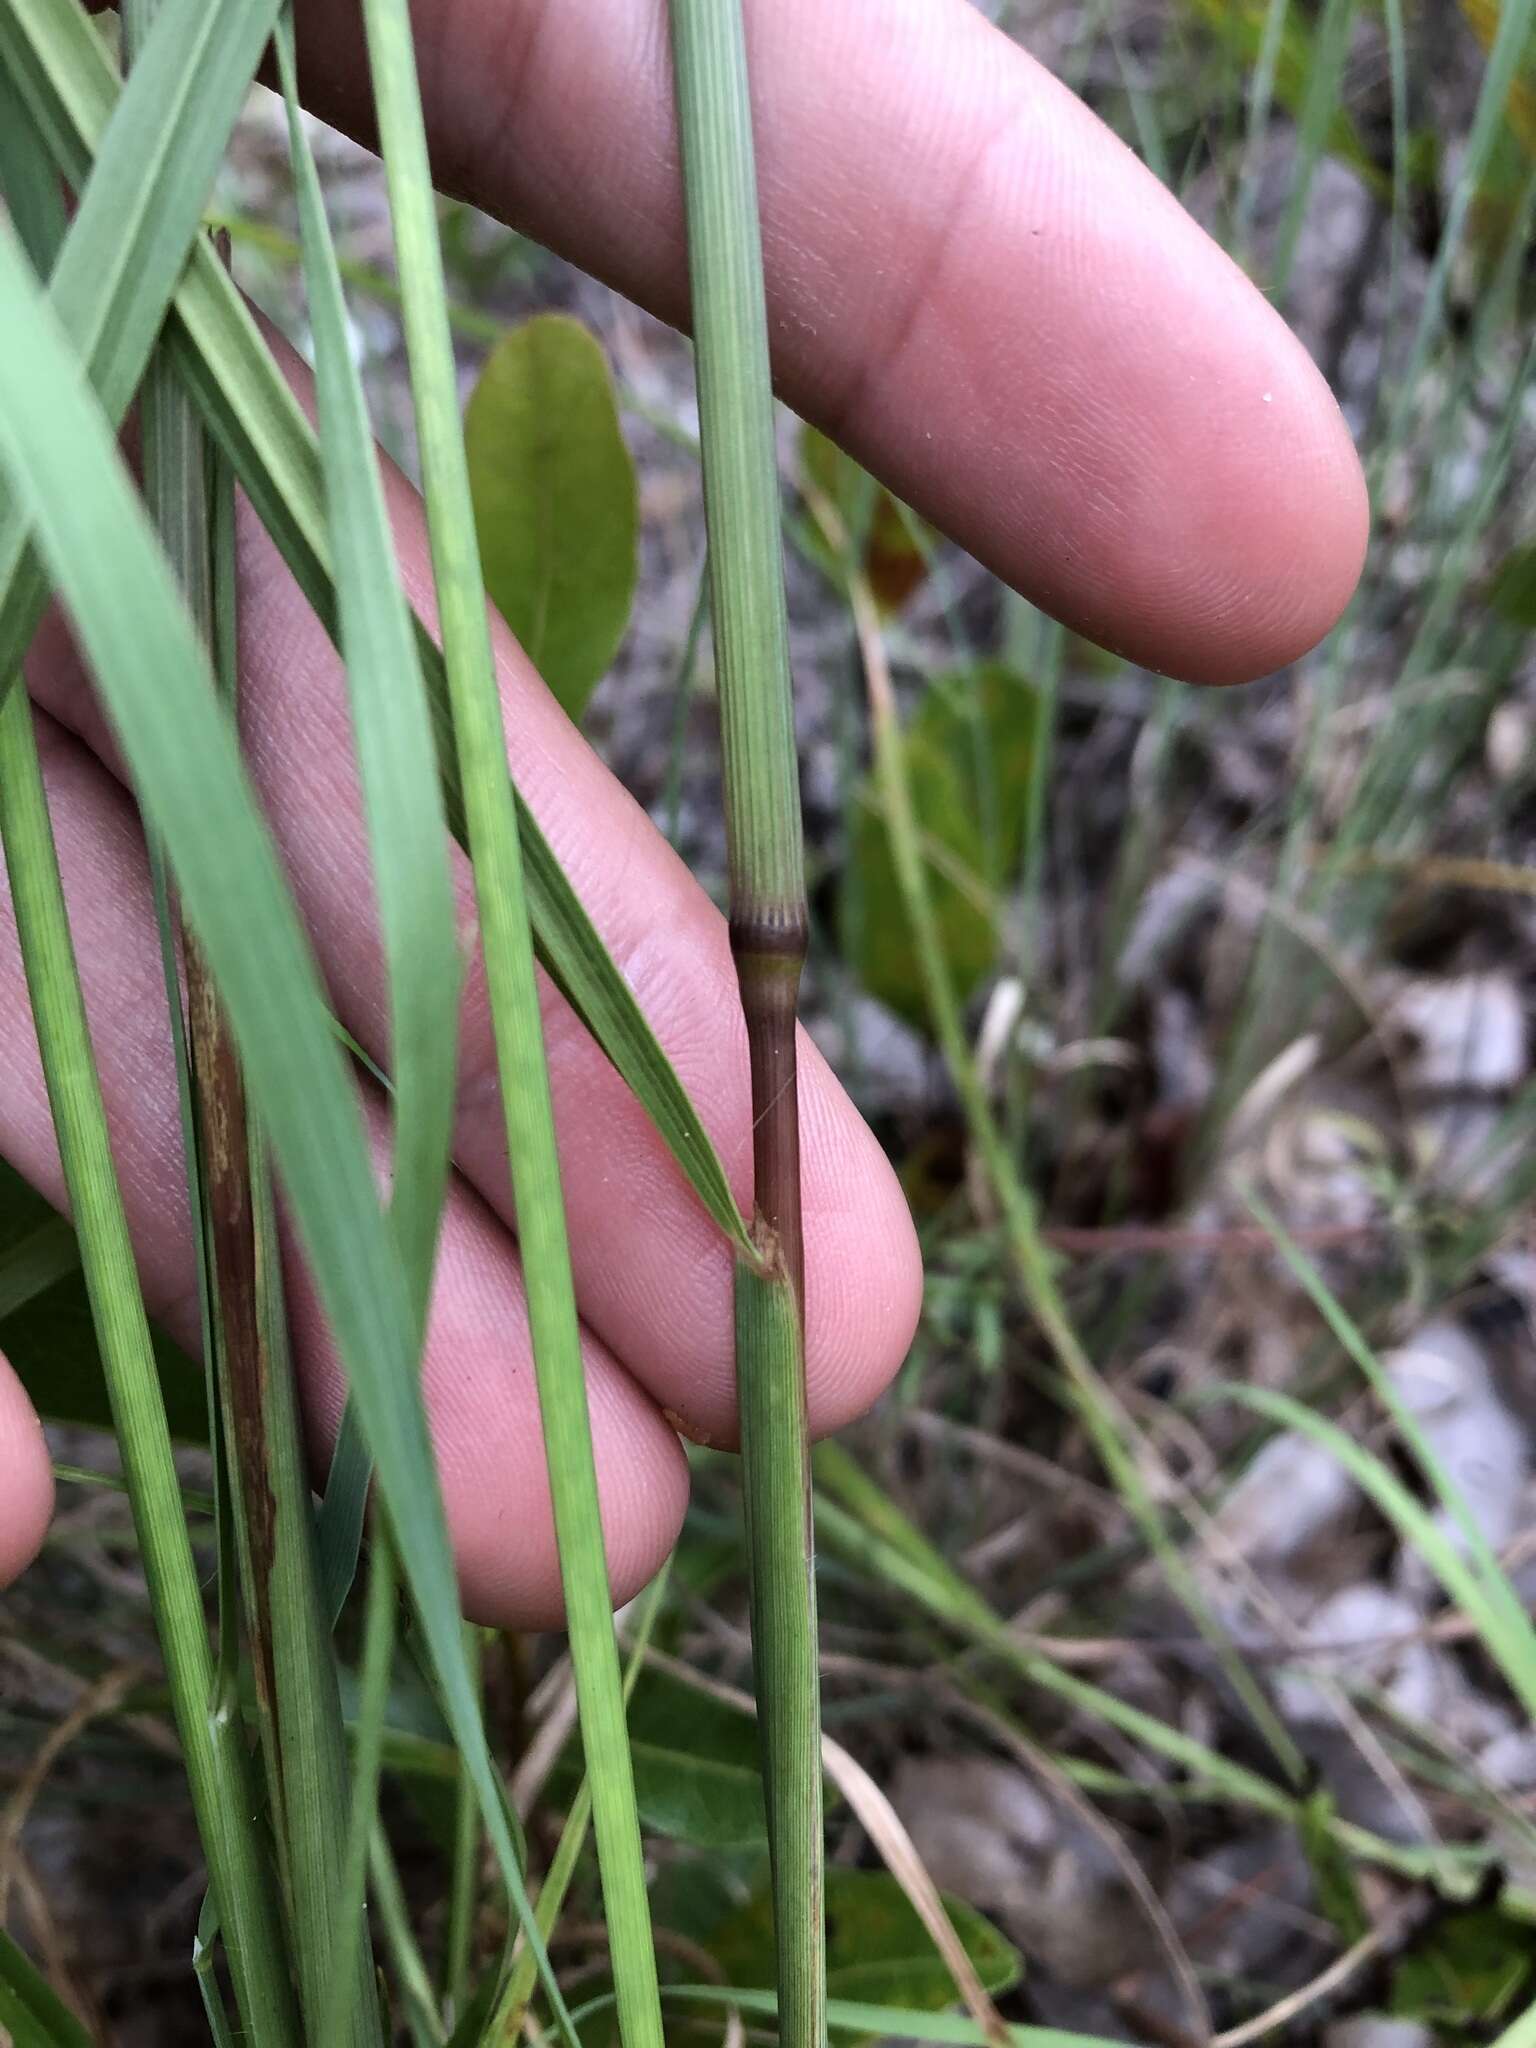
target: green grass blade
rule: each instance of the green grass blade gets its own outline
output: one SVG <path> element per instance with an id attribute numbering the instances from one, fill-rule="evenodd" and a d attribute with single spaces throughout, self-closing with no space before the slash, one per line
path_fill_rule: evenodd
<path id="1" fill-rule="evenodd" d="M 437 2010 L 431 1980 L 412 1929 L 408 1904 L 382 1823 L 376 1823 L 370 1842 L 371 1890 L 384 1942 L 391 1955 L 414 2048 L 440 2048 L 448 2037 Z"/>
<path id="2" fill-rule="evenodd" d="M 198 1824 L 221 1909 L 238 2003 L 253 2031 L 259 2021 L 274 2044 L 297 2042 L 274 1895 L 249 1818 L 252 1808 L 238 1723 L 214 1713 L 214 1675 L 197 1573 L 190 1547 L 144 1308 L 117 1180 L 79 983 L 27 697 L 18 687 L 0 705 L 0 831 L 43 1061 L 146 1577 L 149 1584 Z M 7 232 L 0 234 L 0 270 L 25 278 L 24 260 Z M 6 365 L 14 365 L 26 347 L 26 339 L 7 323 Z"/>
<path id="3" fill-rule="evenodd" d="M 910 1596 L 935 1619 L 986 1650 L 1030 1682 L 1116 1728 L 1204 1784 L 1214 1794 L 1276 1817 L 1295 1817 L 1296 1803 L 1277 1785 L 1107 1691 L 1069 1673 L 1015 1635 L 1006 1622 L 953 1569 L 837 1445 L 824 1442 L 813 1455 L 820 1490 L 816 1504 L 817 1530 L 828 1547 Z M 834 1505 L 827 1494 L 836 1493 L 845 1505 Z M 879 1501 L 872 1515 L 871 1495 Z"/>
<path id="4" fill-rule="evenodd" d="M 1282 297 L 1288 288 L 1299 233 L 1307 208 L 1316 169 L 1321 160 L 1340 102 L 1357 0 L 1327 0 L 1313 35 L 1311 60 L 1297 128 L 1296 159 L 1273 266 L 1272 289 Z"/>
<path id="5" fill-rule="evenodd" d="M 338 1924 L 343 1927 L 362 1925 L 364 1921 L 370 1841 L 376 1824 L 384 1737 L 396 1629 L 398 1576 L 392 1542 L 381 1518 L 370 1549 L 360 1680 L 353 1748 L 352 1790 L 340 1879 Z M 340 2041 L 350 1990 L 345 1978 L 337 1976 L 325 2002 L 317 2042 Z"/>
<path id="6" fill-rule="evenodd" d="M 335 630 L 337 607 L 316 437 L 239 295 L 209 248 L 196 244 L 176 298 L 166 340 L 206 421 L 304 593 L 328 629 Z M 744 1246 L 748 1235 L 723 1165 L 685 1091 L 522 798 L 517 801 L 529 899 L 541 960 L 649 1115 L 705 1208 L 726 1234 Z M 119 85 L 104 52 L 74 0 L 0 0 L 0 65 L 10 62 L 33 96 L 29 104 L 54 145 L 56 166 L 73 182 L 83 182 L 108 120 Z M 418 652 L 433 707 L 448 822 L 462 838 L 463 825 L 440 654 L 425 629 L 418 626 Z M 27 638 L 44 602 L 40 587 L 22 638 Z M 8 616 L 6 578 L 0 573 L 0 618 Z"/>
<path id="7" fill-rule="evenodd" d="M 542 962 L 652 1120 L 709 1216 L 739 1248 L 751 1241 L 723 1165 L 697 1113 L 528 807 L 518 798 L 517 813 L 529 905 Z"/>
<path id="8" fill-rule="evenodd" d="M 79 1268 L 80 1258 L 74 1232 L 62 1218 L 41 1225 L 0 1255 L 0 1322 Z"/>
<path id="9" fill-rule="evenodd" d="M 1536 1714 L 1536 1634 L 1523 1611 L 1511 1616 L 1481 1571 L 1474 1568 L 1390 1468 L 1316 1411 L 1289 1396 L 1271 1390 L 1228 1383 L 1202 1392 L 1199 1399 L 1233 1401 L 1276 1423 L 1307 1436 L 1331 1454 L 1398 1529 L 1409 1549 L 1432 1568 L 1449 1597 L 1475 1622 L 1487 1648 L 1527 1713 Z"/>
<path id="10" fill-rule="evenodd" d="M 592 1796 L 589 1776 L 585 1774 L 567 1813 L 559 1842 L 536 1901 L 536 1917 L 546 1941 L 551 1938 L 585 1844 L 590 1827 Z M 512 2048 L 522 2037 L 527 2008 L 534 1991 L 534 1966 L 531 1952 L 524 1945 L 515 1954 L 510 1975 L 481 2038 L 484 2048 Z M 665 1599 L 670 1573 L 670 1561 L 643 1594 L 639 1617 L 630 1636 L 623 1683 L 626 1705 L 630 1701 Z"/>
<path id="11" fill-rule="evenodd" d="M 219 1710 L 237 1712 L 240 1654 L 238 1533 L 225 1436 L 218 1342 L 217 1291 L 191 1052 L 181 982 L 180 931 L 165 852 L 157 834 L 146 829 L 146 846 L 160 945 L 162 973 L 177 1082 L 178 1111 L 186 1168 L 208 1412 L 216 1554 L 216 1685 Z M 158 349 L 151 359 L 138 399 L 144 496 L 200 634 L 211 645 L 214 639 L 214 558 L 233 546 L 233 488 L 215 489 L 207 448 L 190 404 Z M 127 6 L 123 16 L 125 48 L 133 44 L 139 7 Z"/>
<path id="12" fill-rule="evenodd" d="M 39 275 L 48 275 L 67 227 L 67 217 L 59 184 L 40 136 L 35 131 L 26 99 L 5 69 L 0 65 L 0 195 L 9 210 L 17 233 Z"/>
<path id="13" fill-rule="evenodd" d="M 144 499 L 201 637 L 214 653 L 221 689 L 234 690 L 217 646 L 216 599 L 221 597 L 233 618 L 233 490 L 226 472 L 211 460 L 197 417 L 161 348 L 152 351 L 137 398 Z M 181 982 L 180 932 L 166 856 L 157 835 L 147 830 L 146 844 L 176 1075 L 178 1109 L 188 1187 L 208 1409 L 216 1552 L 216 1685 L 220 1711 L 237 1710 L 240 1662 L 238 1537 L 225 1441 L 216 1335 L 216 1296 L 191 1054 Z M 148 40 L 160 0 L 123 0 L 120 13 L 124 65 L 137 63 Z"/>
<path id="14" fill-rule="evenodd" d="M 315 359 L 323 479 L 336 584 L 339 636 L 347 674 L 389 985 L 393 1142 L 391 1220 L 423 1334 L 426 1325 L 442 1205 L 446 1195 L 455 1109 L 458 1002 L 462 979 L 447 833 L 429 711 L 409 606 L 400 587 L 373 434 L 350 340 L 346 306 L 320 184 L 299 107 L 291 19 L 285 15 L 276 40 L 286 106 Z M 370 1475 L 360 1430 L 349 1405 L 335 1448 L 320 1532 L 329 1611 L 338 1613 L 356 1568 Z"/>
<path id="15" fill-rule="evenodd" d="M 354 1402 L 345 1403 L 335 1439 L 317 1520 L 318 1555 L 323 1600 L 333 1628 L 339 1619 L 356 1576 L 364 1533 L 373 1464 Z"/>
<path id="16" fill-rule="evenodd" d="M 318 175 L 300 114 L 290 17 L 283 17 L 277 47 L 297 194 L 314 353 L 325 494 L 336 577 L 341 645 L 346 665 L 390 990 L 390 1060 L 394 1136 L 391 1217 L 419 1321 L 425 1327 L 441 1210 L 446 1191 L 455 1102 L 458 1001 L 462 978 L 446 825 L 435 763 L 432 730 L 407 601 L 401 591 L 371 425 L 350 341 L 346 308 Z"/>
<path id="17" fill-rule="evenodd" d="M 149 821 L 164 837 L 191 924 L 209 960 L 239 1042 L 255 1108 L 262 1117 L 377 1463 L 450 1725 L 475 1777 L 508 1891 L 525 1917 L 530 1911 L 458 1638 L 457 1586 L 415 1368 L 415 1319 L 386 1220 L 378 1204 L 361 1121 L 313 962 L 241 765 L 231 725 L 214 701 L 208 668 L 100 410 L 9 229 L 0 227 L 0 316 L 9 344 L 0 355 L 0 461 L 25 507 L 106 702 Z M 567 2025 L 563 2001 L 547 1975 L 556 2016 Z"/>
<path id="18" fill-rule="evenodd" d="M 276 15 L 276 0 L 165 0 L 128 83 L 117 101 L 50 281 L 55 311 L 90 370 L 113 419 L 121 417 L 141 376 L 199 225 L 204 204 Z M 18 507 L 0 502 L 0 677 L 19 667 L 45 592 L 36 564 L 28 559 L 27 524 Z M 10 14 L 17 0 L 4 0 L 0 7 L 0 63 L 17 61 Z"/>
<path id="19" fill-rule="evenodd" d="M 92 2048 L 91 2038 L 86 2029 L 60 2001 L 18 1945 L 0 1927 L 0 2028 L 5 2030 L 15 2048 Z"/>
<path id="20" fill-rule="evenodd" d="M 225 1403 L 233 1439 L 246 1419 L 255 1426 L 256 1441 L 243 1440 L 231 1458 L 252 1502 L 264 1502 L 268 1516 L 245 1534 L 252 1605 L 267 1616 L 274 1712 L 265 1733 L 270 1746 L 291 1896 L 290 1921 L 303 2007 L 311 2039 L 344 2048 L 379 2048 L 383 2041 L 371 1952 L 362 1911 L 344 1917 L 348 1798 L 346 1747 L 328 1613 L 323 1603 L 294 1365 L 288 1343 L 280 1248 L 269 1171 L 261 1146 L 253 1135 L 246 1160 L 252 1219 L 252 1272 L 256 1286 L 257 1357 L 265 1366 L 253 1403 Z M 339 1987 L 345 1998 L 345 2020 L 330 2033 L 318 2028 Z"/>
<path id="21" fill-rule="evenodd" d="M 442 1974 L 443 2004 L 447 2026 L 456 2029 L 463 2015 L 467 1999 L 479 1884 L 481 1837 L 478 1809 L 467 1774 L 460 1770 L 456 1789 L 447 1926 Z M 483 1702 L 483 1633 L 471 1623 L 465 1623 L 465 1648 Z"/>
<path id="22" fill-rule="evenodd" d="M 1384 435 L 1373 456 L 1373 475 L 1386 473 L 1421 394 L 1421 386 L 1432 349 L 1445 324 L 1453 267 L 1461 252 L 1462 242 L 1507 112 L 1510 94 L 1536 22 L 1536 0 L 1501 0 L 1498 21 L 1438 242 L 1406 361 Z"/>
<path id="23" fill-rule="evenodd" d="M 600 1516 L 587 1399 L 519 836 L 482 583 L 410 17 L 404 0 L 364 0 L 364 22 L 396 243 L 444 656 L 495 1041 L 541 1414 L 579 1709 L 594 1798 L 594 1825 L 623 2036 L 629 2048 L 661 2042 L 655 1959 Z"/>

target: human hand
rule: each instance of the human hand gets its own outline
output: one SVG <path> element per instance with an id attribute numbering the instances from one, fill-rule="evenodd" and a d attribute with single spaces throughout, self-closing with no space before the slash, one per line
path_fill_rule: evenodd
<path id="1" fill-rule="evenodd" d="M 1199 681 L 1230 681 L 1276 668 L 1322 636 L 1354 588 L 1365 538 L 1364 492 L 1347 434 L 1320 377 L 1264 301 L 1117 141 L 963 0 L 757 0 L 751 24 L 770 310 L 782 395 L 1035 602 L 1142 663 Z M 441 0 L 422 23 L 422 68 L 440 180 L 671 318 L 683 312 L 685 275 L 663 0 Z M 688 1477 L 673 1423 L 717 1443 L 734 1433 L 729 1254 L 624 1087 L 561 1000 L 548 991 L 545 1012 L 610 1563 L 621 1598 L 648 1578 L 677 1535 Z M 473 975 L 466 1003 L 455 1178 L 446 1214 L 424 1380 L 469 1612 L 525 1626 L 557 1618 L 560 1594 L 483 992 Z M 151 1307 L 184 1345 L 197 1343 L 196 1294 L 155 926 L 141 840 L 106 727 L 61 624 L 52 620 L 31 650 L 28 675 L 131 1226 Z M 498 647 L 515 774 L 745 1193 L 751 1181 L 745 1044 L 722 920 L 644 816 L 585 746 L 506 635 Z M 345 1026 L 380 1052 L 387 1009 L 338 660 L 258 527 L 247 519 L 240 544 L 249 758 Z M 846 1098 L 810 1046 L 802 1048 L 808 1373 L 813 1426 L 826 1432 L 864 1410 L 890 1380 L 909 1343 L 921 1295 L 914 1236 L 895 1178 Z M 7 899 L 0 894 L 0 1151 L 57 1204 L 63 1187 Z M 40 1542 L 52 1496 L 47 1456 L 19 1385 L 0 1365 L 0 1580 L 20 1569 Z M 366 138 L 366 75 L 355 9 L 343 0 L 305 0 L 301 68 L 316 111 Z M 321 1454 L 342 1403 L 341 1379 L 312 1293 L 294 1276 L 295 1343 Z M 432 579 L 415 495 L 396 478 L 394 510 L 407 586 L 425 608 Z M 382 1100 L 368 1098 L 380 1152 L 387 1145 Z"/>

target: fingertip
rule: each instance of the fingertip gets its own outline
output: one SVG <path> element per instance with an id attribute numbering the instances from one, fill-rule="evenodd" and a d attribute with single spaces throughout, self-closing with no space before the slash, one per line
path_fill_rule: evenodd
<path id="1" fill-rule="evenodd" d="M 455 1179 L 444 1210 L 421 1383 L 464 1613 L 473 1621 L 494 1627 L 538 1630 L 564 1627 L 561 1574 L 524 1286 L 515 1244 L 473 1191 Z M 583 1329 L 581 1349 L 607 1561 L 614 1601 L 630 1599 L 655 1574 L 677 1540 L 688 1502 L 689 1474 L 681 1444 L 659 1408 L 600 1341 Z M 309 1268 L 290 1229 L 285 1229 L 285 1264 L 291 1314 L 305 1379 L 305 1406 L 316 1470 L 326 1469 L 345 1402 L 345 1382 Z M 368 1091 L 363 1098 L 377 1160 L 387 1159 L 388 1130 L 380 1100 Z"/>
<path id="2" fill-rule="evenodd" d="M 806 1167 L 806 1300 L 808 1404 L 813 1435 L 829 1435 L 867 1412 L 887 1389 L 908 1354 L 921 1310 L 923 1285 L 921 1258 L 914 1224 L 898 1178 L 876 1139 L 813 1048 L 807 1048 L 802 1127 Z"/>
<path id="3" fill-rule="evenodd" d="M 1365 560 L 1370 520 L 1366 482 L 1346 423 L 1322 375 L 1283 323 L 1265 308 L 1265 345 L 1211 390 L 1211 434 L 1199 497 L 1186 535 L 1169 534 L 1187 564 L 1181 616 L 1166 619 L 1161 644 L 1142 654 L 1146 664 L 1198 684 L 1229 685 L 1275 673 L 1310 652 L 1336 625 L 1354 594 Z"/>
<path id="4" fill-rule="evenodd" d="M 0 1358 L 0 1586 L 10 1583 L 33 1561 L 43 1541 L 54 1505 L 54 1486 L 50 1454 L 42 1427 L 22 1386 L 8 1363 Z"/>
<path id="5" fill-rule="evenodd" d="M 447 1518 L 458 1564 L 465 1616 L 483 1625 L 522 1630 L 561 1630 L 567 1625 L 561 1570 L 543 1450 L 535 1443 L 531 1460 L 496 1442 L 495 1427 L 456 1447 L 439 1440 Z M 617 1367 L 595 1371 L 589 1360 L 588 1377 L 594 1456 L 611 1596 L 616 1606 L 632 1598 L 652 1579 L 676 1544 L 688 1504 L 688 1464 L 677 1435 L 655 1408 Z"/>

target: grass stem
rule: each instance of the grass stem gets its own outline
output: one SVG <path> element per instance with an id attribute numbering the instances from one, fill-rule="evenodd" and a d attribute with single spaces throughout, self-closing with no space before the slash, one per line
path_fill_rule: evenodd
<path id="1" fill-rule="evenodd" d="M 781 544 L 781 516 L 744 27 L 738 0 L 671 0 L 671 22 L 687 215 L 714 638 L 722 726 L 732 945 L 748 1039 L 752 1093 L 755 1257 L 737 1258 L 736 1337 L 754 1660 L 772 1868 L 781 2040 L 790 2048 L 819 2048 L 826 2026 L 819 1690 L 804 1358 L 804 1270 L 795 1017 L 807 932 L 803 849 Z"/>

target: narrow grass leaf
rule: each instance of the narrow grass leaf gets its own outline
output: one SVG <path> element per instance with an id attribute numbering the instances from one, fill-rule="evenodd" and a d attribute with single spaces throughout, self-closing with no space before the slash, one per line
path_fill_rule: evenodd
<path id="1" fill-rule="evenodd" d="M 73 1231 L 61 1217 L 45 1222 L 14 1243 L 0 1250 L 0 1323 L 65 1277 L 79 1271 L 79 1252 Z"/>
<path id="2" fill-rule="evenodd" d="M 592 1793 L 589 1774 L 585 1774 L 569 1805 L 559 1841 L 536 1902 L 537 1923 L 546 1940 L 552 1937 L 587 1839 L 591 1821 Z M 522 2038 L 528 2003 L 534 1990 L 533 1958 L 525 1943 L 514 1953 L 510 1974 L 483 2034 L 484 2048 L 512 2048 Z M 669 1560 L 643 1596 L 631 1635 L 623 1682 L 626 1707 L 630 1708 L 636 1684 L 665 1601 L 671 1566 Z"/>
<path id="3" fill-rule="evenodd" d="M 634 1796 L 582 1356 L 519 834 L 478 553 L 411 21 L 406 0 L 364 0 L 364 24 L 395 237 L 443 649 L 479 920 L 573 1668 L 593 1792 L 594 1824 L 621 2023 L 628 2048 L 661 2042 L 661 2022 L 641 1837 Z"/>
<path id="4" fill-rule="evenodd" d="M 1536 1635 L 1523 1613 L 1516 1622 L 1491 1586 L 1485 1573 L 1474 1567 L 1442 1527 L 1383 1461 L 1353 1441 L 1342 1429 L 1304 1404 L 1276 1391 L 1228 1383 L 1202 1392 L 1200 1398 L 1232 1401 L 1305 1436 L 1327 1450 L 1398 1529 L 1410 1551 L 1428 1563 L 1448 1595 L 1475 1624 L 1491 1657 L 1528 1713 L 1536 1715 Z"/>
<path id="5" fill-rule="evenodd" d="M 53 269 L 50 290 L 56 315 L 85 363 L 113 420 L 121 418 L 144 369 L 201 220 L 202 209 L 275 18 L 278 0 L 165 0 L 104 131 L 75 216 Z M 0 502 L 0 678 L 15 670 L 32 634 L 46 592 L 35 563 L 28 560 L 26 520 L 17 504 Z M 0 62 L 14 62 L 17 0 L 0 0 Z"/>
<path id="6" fill-rule="evenodd" d="M 145 837 L 177 1084 L 178 1109 L 188 1187 L 212 1463 L 216 1604 L 215 1712 L 237 1713 L 241 1646 L 239 1600 L 239 1533 L 224 1422 L 217 1289 L 202 1140 L 181 975 L 184 950 L 166 853 L 158 835 L 146 826 Z M 226 467 L 213 459 L 190 401 L 157 346 L 137 395 L 144 498 L 201 637 L 213 653 L 220 687 L 233 694 L 231 633 L 219 634 L 217 599 L 233 618 L 233 485 Z M 146 37 L 158 0 L 126 0 L 122 10 L 123 47 L 130 62 Z M 186 949 L 189 979 L 195 961 Z"/>
<path id="7" fill-rule="evenodd" d="M 378 1814 L 378 1801 L 398 1605 L 398 1576 L 392 1543 L 382 1517 L 370 1550 L 363 1630 L 362 1659 L 352 1751 L 352 1786 L 341 1866 L 337 1924 L 344 1928 L 364 1925 L 369 1845 Z M 339 1974 L 328 1989 L 317 2042 L 339 2041 L 349 1998 L 347 1979 Z"/>
<path id="8" fill-rule="evenodd" d="M 340 2048 L 379 2048 L 383 2040 L 370 1944 L 362 1912 L 346 1917 L 345 1862 L 349 1808 L 347 1756 L 328 1612 L 323 1602 L 311 1495 L 284 1296 L 280 1246 L 269 1166 L 257 1133 L 243 1133 L 250 1222 L 250 1273 L 255 1289 L 254 1363 L 260 1375 L 242 1408 L 226 1398 L 232 1467 L 247 1489 L 246 1553 L 251 1605 L 266 1617 L 274 1712 L 265 1731 L 272 1755 L 291 1896 L 291 1929 L 304 2010 L 313 2040 Z M 318 2031 L 341 1986 L 345 2017 L 331 2032 Z"/>
<path id="9" fill-rule="evenodd" d="M 47 276 L 68 225 L 60 184 L 42 139 L 34 128 L 30 107 L 15 81 L 0 64 L 0 197 L 8 208 L 16 231 L 38 275 Z"/>
<path id="10" fill-rule="evenodd" d="M 14 2048 L 92 2048 L 91 2037 L 85 2028 L 62 2003 L 16 1942 L 0 1927 L 0 2025 L 9 2035 Z"/>
<path id="11" fill-rule="evenodd" d="M 336 587 L 340 644 L 347 675 L 389 987 L 393 1147 L 390 1216 L 424 1338 L 442 1205 L 446 1194 L 455 1107 L 458 1001 L 462 979 L 447 832 L 430 718 L 409 605 L 401 589 L 371 425 L 350 338 L 345 301 L 319 179 L 300 110 L 290 17 L 284 16 L 277 39 L 314 348 L 322 469 Z M 337 1614 L 355 1572 L 370 1473 L 351 1405 L 338 1434 L 322 1516 L 321 1551 L 328 1609 Z"/>
<path id="12" fill-rule="evenodd" d="M 459 1769 L 455 1791 L 448 1912 L 442 1978 L 446 2024 L 456 2028 L 466 2008 L 475 1922 L 479 1900 L 481 1841 L 478 1810 L 468 1773 Z M 464 1623 L 465 1652 L 482 1702 L 484 1678 L 483 1663 L 484 1635 L 473 1623 Z"/>
<path id="13" fill-rule="evenodd" d="M 1412 406 L 1417 402 L 1430 354 L 1445 325 L 1452 274 L 1479 190 L 1506 121 L 1510 94 L 1536 22 L 1536 0 L 1501 0 L 1497 24 L 1426 285 L 1412 341 L 1383 438 L 1375 454 L 1375 473 L 1385 474 L 1409 424 Z"/>
<path id="14" fill-rule="evenodd" d="M 432 729 L 407 601 L 401 589 L 372 430 L 350 340 L 347 313 L 321 188 L 299 105 L 291 20 L 284 16 L 277 46 L 297 196 L 315 363 L 324 487 L 336 581 L 341 649 L 346 667 L 389 984 L 392 1103 L 394 1146 L 390 1214 L 419 1322 L 425 1327 L 441 1208 L 446 1191 L 455 1099 L 458 1000 L 462 979 L 446 824 L 435 766 Z"/>
<path id="15" fill-rule="evenodd" d="M 1385 1370 L 1361 1330 L 1327 1286 L 1315 1262 L 1294 1242 L 1269 1207 L 1250 1189 L 1245 1198 L 1252 1213 L 1275 1242 L 1276 1248 L 1323 1318 L 1329 1330 L 1358 1367 L 1390 1415 L 1400 1435 L 1458 1531 L 1468 1560 L 1478 1575 L 1490 1603 L 1498 1610 L 1508 1642 L 1525 1641 L 1524 1657 L 1536 1672 L 1536 1627 L 1492 1547 L 1465 1494 L 1440 1459 L 1391 1374 Z"/>
<path id="16" fill-rule="evenodd" d="M 1272 287 L 1278 296 L 1287 291 L 1300 228 L 1305 217 L 1315 175 L 1342 103 L 1342 88 L 1357 0 L 1325 0 L 1313 37 L 1298 112 L 1295 162 L 1273 263 Z"/>
<path id="17" fill-rule="evenodd" d="M 392 1959 L 406 2022 L 414 2048 L 441 2048 L 448 2034 L 438 2013 L 431 1980 L 412 1928 L 408 1905 L 382 1822 L 376 1820 L 370 1843 L 371 1891 L 385 1946 Z"/>

